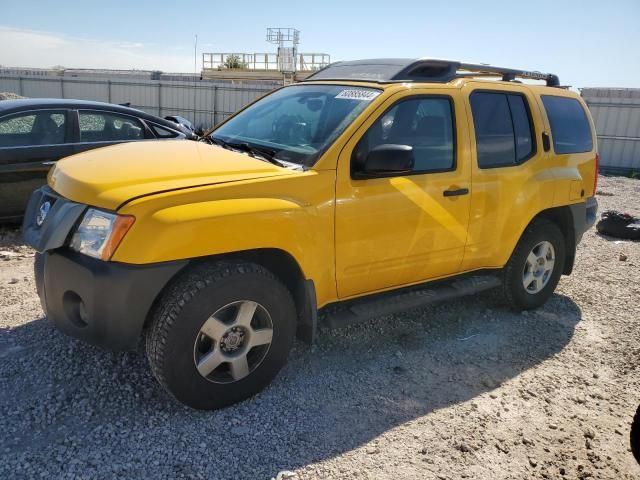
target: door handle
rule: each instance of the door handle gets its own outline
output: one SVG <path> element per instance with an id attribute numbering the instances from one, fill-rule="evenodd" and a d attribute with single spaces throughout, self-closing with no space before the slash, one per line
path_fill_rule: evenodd
<path id="1" fill-rule="evenodd" d="M 45 166 L 50 166 L 55 165 L 56 162 L 54 161 L 44 161 L 40 163 Z"/>
<path id="2" fill-rule="evenodd" d="M 446 190 L 443 192 L 443 196 L 448 197 L 465 195 L 469 193 L 469 189 L 467 188 L 461 188 L 457 189 L 452 189 Z"/>
<path id="3" fill-rule="evenodd" d="M 550 138 L 548 133 L 546 132 L 542 132 L 542 139 L 543 149 L 546 153 L 547 152 L 550 150 Z"/>

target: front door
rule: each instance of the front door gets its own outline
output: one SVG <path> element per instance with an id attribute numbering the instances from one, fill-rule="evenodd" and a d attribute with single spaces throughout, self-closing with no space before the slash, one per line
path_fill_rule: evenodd
<path id="1" fill-rule="evenodd" d="M 6 116 L 0 119 L 0 219 L 19 219 L 23 214 L 32 192 L 46 183 L 46 176 L 52 165 L 58 160 L 73 153 L 73 146 L 70 142 L 71 130 L 69 126 L 67 110 L 35 110 Z"/>
<path id="2" fill-rule="evenodd" d="M 466 114 L 458 92 L 452 89 L 415 91 L 390 97 L 363 125 L 344 148 L 339 158 L 336 194 L 336 275 L 338 294 L 342 298 L 420 282 L 456 273 L 460 268 L 466 243 L 471 183 L 469 160 L 469 138 L 464 130 L 456 131 L 456 124 L 464 124 Z M 362 171 L 368 154 L 372 149 L 384 144 L 407 145 L 413 148 L 414 166 L 412 171 L 395 175 L 381 175 L 359 180 L 357 172 Z"/>

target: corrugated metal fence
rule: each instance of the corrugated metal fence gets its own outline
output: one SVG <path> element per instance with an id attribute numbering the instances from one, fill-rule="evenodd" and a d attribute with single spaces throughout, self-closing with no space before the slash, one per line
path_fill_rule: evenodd
<path id="1" fill-rule="evenodd" d="M 132 79 L 41 77 L 1 74 L 0 79 L 0 91 L 13 92 L 27 97 L 80 99 L 116 103 L 130 103 L 132 107 L 163 117 L 169 115 L 180 115 L 190 120 L 198 127 L 208 127 L 220 122 L 250 102 L 275 88 L 277 84 L 234 84 L 211 81 L 167 81 Z"/>
<path id="2" fill-rule="evenodd" d="M 234 84 L 222 81 L 208 80 L 177 81 L 144 79 L 119 75 L 102 78 L 91 76 L 83 77 L 53 76 L 47 71 L 40 76 L 0 72 L 0 91 L 12 92 L 28 97 L 68 98 L 101 101 L 113 103 L 129 103 L 134 107 L 159 116 L 180 115 L 192 121 L 198 127 L 207 127 L 217 124 L 253 100 L 276 88 L 278 84 L 269 82 Z M 619 172 L 640 171 L 640 89 L 584 88 L 581 92 L 591 111 L 596 127 L 603 171 Z"/>
<path id="3" fill-rule="evenodd" d="M 595 123 L 598 140 L 598 148 L 601 159 L 600 168 L 604 171 L 626 173 L 640 171 L 640 89 L 584 88 L 580 93 L 588 105 Z"/>

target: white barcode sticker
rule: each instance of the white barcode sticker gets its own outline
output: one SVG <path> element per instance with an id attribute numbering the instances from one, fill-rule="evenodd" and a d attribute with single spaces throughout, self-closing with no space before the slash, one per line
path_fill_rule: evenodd
<path id="1" fill-rule="evenodd" d="M 338 94 L 335 98 L 364 101 L 370 101 L 377 97 L 381 92 L 371 90 L 361 89 L 345 89 Z"/>

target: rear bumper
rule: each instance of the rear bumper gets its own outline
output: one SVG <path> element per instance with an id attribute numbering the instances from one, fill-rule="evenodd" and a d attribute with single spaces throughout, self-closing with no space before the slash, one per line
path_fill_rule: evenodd
<path id="1" fill-rule="evenodd" d="M 144 265 L 135 265 L 101 261 L 66 249 L 36 254 L 35 263 L 36 287 L 48 319 L 63 332 L 92 344 L 115 350 L 135 350 L 145 321 L 155 299 L 169 281 L 188 261 L 181 261 Z"/>
<path id="2" fill-rule="evenodd" d="M 563 273 L 569 276 L 572 272 L 575 260 L 577 246 L 581 240 L 585 232 L 595 224 L 598 206 L 597 201 L 594 197 L 589 197 L 583 202 L 576 204 L 570 205 L 571 218 L 573 229 L 573 238 L 567 238 L 567 251 Z"/>
<path id="3" fill-rule="evenodd" d="M 583 235 L 586 231 L 594 226 L 597 216 L 598 203 L 595 197 L 589 197 L 584 203 L 575 204 L 570 206 L 572 213 L 574 227 L 575 241 L 576 246 L 581 240 Z"/>

